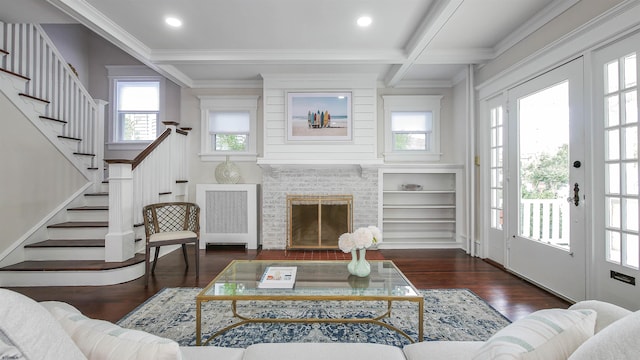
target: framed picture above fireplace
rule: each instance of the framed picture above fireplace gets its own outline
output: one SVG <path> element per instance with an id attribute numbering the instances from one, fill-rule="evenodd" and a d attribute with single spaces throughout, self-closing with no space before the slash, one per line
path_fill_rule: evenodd
<path id="1" fill-rule="evenodd" d="M 351 92 L 289 92 L 287 98 L 287 128 L 289 141 L 350 141 L 352 137 L 352 119 Z"/>

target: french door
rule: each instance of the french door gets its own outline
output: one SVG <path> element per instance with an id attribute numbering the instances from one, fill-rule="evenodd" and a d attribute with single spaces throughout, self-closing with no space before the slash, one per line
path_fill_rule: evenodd
<path id="1" fill-rule="evenodd" d="M 585 190 L 585 144 L 583 106 L 583 59 L 578 58 L 531 80 L 508 91 L 508 125 L 509 140 L 507 156 L 508 172 L 506 189 L 508 202 L 507 231 L 507 255 L 506 268 L 564 297 L 575 301 L 584 299 L 586 295 L 585 263 L 586 259 Z"/>
<path id="2" fill-rule="evenodd" d="M 596 197 L 594 222 L 595 226 L 594 239 L 593 293 L 595 298 L 615 303 L 631 309 L 640 309 L 640 291 L 636 282 L 640 275 L 640 259 L 639 218 L 640 196 L 639 150 L 638 96 L 637 92 L 639 67 L 637 57 L 640 50 L 640 35 L 637 34 L 595 51 L 593 56 L 595 161 L 598 171 L 594 171 Z"/>

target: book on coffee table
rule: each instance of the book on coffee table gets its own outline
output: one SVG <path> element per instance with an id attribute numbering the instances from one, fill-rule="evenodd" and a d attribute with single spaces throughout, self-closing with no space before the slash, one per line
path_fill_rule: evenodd
<path id="1" fill-rule="evenodd" d="M 297 267 L 288 267 L 268 266 L 264 272 L 258 285 L 258 288 L 279 288 L 290 289 L 294 286 L 296 277 Z"/>

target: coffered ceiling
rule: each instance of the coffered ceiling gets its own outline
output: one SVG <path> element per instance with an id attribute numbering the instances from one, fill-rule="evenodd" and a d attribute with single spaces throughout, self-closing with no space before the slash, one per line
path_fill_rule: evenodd
<path id="1" fill-rule="evenodd" d="M 375 74 L 383 86 L 450 86 L 466 69 L 468 64 L 482 64 L 494 58 L 580 0 L 181 0 L 0 0 L 0 20 L 7 22 L 80 23 L 112 42 L 130 54 L 183 86 L 202 87 L 235 84 L 258 84 L 262 74 L 304 74 L 309 73 L 344 74 Z M 172 28 L 164 22 L 168 15 L 182 20 L 182 27 Z M 359 27 L 355 21 L 364 14 L 373 20 L 369 27 Z"/>

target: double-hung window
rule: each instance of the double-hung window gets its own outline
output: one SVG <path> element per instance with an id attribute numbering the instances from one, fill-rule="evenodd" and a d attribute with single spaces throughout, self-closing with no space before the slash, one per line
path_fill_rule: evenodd
<path id="1" fill-rule="evenodd" d="M 385 131 L 385 160 L 390 161 L 438 161 L 440 156 L 439 133 L 440 103 L 442 96 L 402 95 L 383 96 L 384 103 Z"/>
<path id="2" fill-rule="evenodd" d="M 164 115 L 164 107 L 165 79 L 145 66 L 107 66 L 108 75 L 110 80 L 110 116 L 108 140 L 109 149 L 116 150 L 141 150 L 158 137 L 163 129 L 161 121 Z"/>
<path id="3" fill-rule="evenodd" d="M 250 135 L 250 111 L 209 111 L 209 133 L 212 151 L 226 151 L 247 152 L 248 150 Z"/>
<path id="4" fill-rule="evenodd" d="M 117 96 L 116 103 L 116 142 L 141 141 L 153 141 L 157 136 L 157 125 L 159 118 L 159 103 L 160 81 L 116 80 L 116 92 Z"/>
<path id="5" fill-rule="evenodd" d="M 256 144 L 257 134 L 257 110 L 258 96 L 248 95 L 246 96 L 200 96 L 202 134 L 200 158 L 205 161 L 219 161 L 224 160 L 226 156 L 232 156 L 237 161 L 251 161 L 257 158 Z"/>

